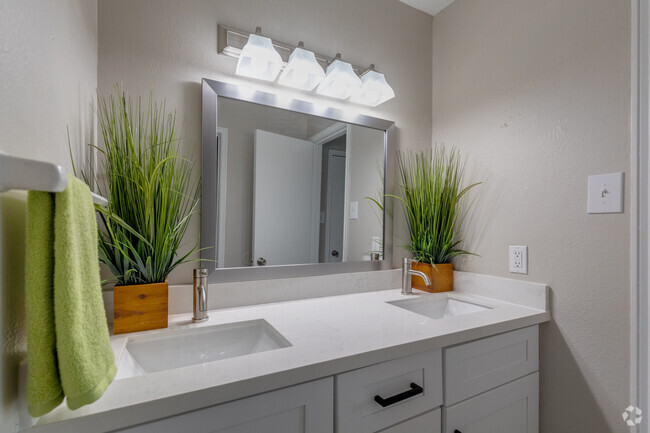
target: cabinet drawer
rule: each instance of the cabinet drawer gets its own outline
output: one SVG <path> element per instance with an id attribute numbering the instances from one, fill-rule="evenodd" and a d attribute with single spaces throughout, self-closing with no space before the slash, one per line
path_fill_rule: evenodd
<path id="1" fill-rule="evenodd" d="M 441 423 L 441 408 L 437 409 L 416 417 L 392 427 L 381 431 L 381 433 L 440 433 L 442 428 Z"/>
<path id="2" fill-rule="evenodd" d="M 331 377 L 238 400 L 232 402 L 206 408 L 121 430 L 120 433 L 176 433 L 181 432 L 204 433 L 251 433 L 255 432 L 276 433 L 333 433 L 333 381 Z"/>
<path id="3" fill-rule="evenodd" d="M 450 406 L 465 399 L 489 390 L 538 370 L 539 366 L 538 353 L 538 326 L 532 326 L 445 349 L 444 353 L 445 377 L 445 391 L 444 402 L 446 406 Z"/>
<path id="4" fill-rule="evenodd" d="M 443 433 L 538 433 L 538 413 L 539 407 L 538 386 L 538 373 L 534 373 L 480 395 L 447 408 L 443 406 Z"/>
<path id="5" fill-rule="evenodd" d="M 336 387 L 336 423 L 338 433 L 373 433 L 418 415 L 429 411 L 442 404 L 442 356 L 441 349 L 431 351 L 394 360 L 338 375 L 335 379 Z M 388 398 L 400 395 L 406 398 L 405 391 L 417 392 L 418 388 L 413 389 L 412 384 L 421 387 L 422 392 L 404 399 L 396 398 L 391 400 L 401 400 L 394 403 Z M 387 400 L 385 403 L 393 403 L 383 407 L 375 401 L 375 395 Z"/>

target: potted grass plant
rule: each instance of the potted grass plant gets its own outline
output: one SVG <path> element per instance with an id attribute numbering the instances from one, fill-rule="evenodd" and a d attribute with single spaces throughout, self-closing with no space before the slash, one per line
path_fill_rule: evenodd
<path id="1" fill-rule="evenodd" d="M 415 270 L 422 271 L 430 277 L 431 285 L 427 287 L 422 278 L 415 276 L 411 279 L 413 288 L 430 292 L 444 292 L 453 290 L 453 258 L 460 255 L 473 254 L 460 248 L 460 231 L 466 209 L 461 205 L 465 194 L 480 183 L 463 186 L 463 177 L 466 163 L 455 148 L 448 150 L 442 145 L 437 145 L 430 151 L 399 153 L 397 161 L 403 196 L 398 198 L 403 204 L 405 211 L 409 233 L 409 239 L 406 246 L 416 261 L 412 266 Z"/>
<path id="2" fill-rule="evenodd" d="M 117 89 L 116 95 L 98 100 L 98 116 L 104 147 L 97 148 L 99 169 L 104 176 L 104 187 L 108 201 L 107 208 L 97 207 L 102 223 L 99 235 L 99 258 L 110 270 L 114 276 L 114 334 L 167 327 L 168 306 L 168 286 L 167 277 L 179 264 L 190 261 L 190 256 L 197 250 L 196 246 L 180 257 L 179 250 L 191 217 L 198 210 L 199 196 L 198 181 L 193 181 L 191 175 L 193 164 L 190 158 L 182 154 L 175 124 L 175 113 L 167 113 L 165 103 L 155 103 L 150 96 L 145 107 L 140 98 L 134 103 Z"/>

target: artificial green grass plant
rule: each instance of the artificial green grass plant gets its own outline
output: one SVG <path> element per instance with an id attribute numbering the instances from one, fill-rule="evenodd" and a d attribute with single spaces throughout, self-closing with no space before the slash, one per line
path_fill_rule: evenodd
<path id="1" fill-rule="evenodd" d="M 444 146 L 436 146 L 430 151 L 398 153 L 398 169 L 402 187 L 403 197 L 397 197 L 404 205 L 410 237 L 406 247 L 418 262 L 436 264 L 449 263 L 453 257 L 472 253 L 459 248 L 460 241 L 459 236 L 464 215 L 461 201 L 468 191 L 480 183 L 475 183 L 465 187 L 462 186 L 465 162 L 454 147 L 448 152 Z"/>
<path id="2" fill-rule="evenodd" d="M 199 189 L 198 182 L 190 180 L 193 166 L 190 158 L 180 153 L 180 142 L 175 125 L 176 113 L 168 113 L 164 102 L 160 104 L 153 101 L 151 95 L 145 108 L 140 98 L 134 103 L 118 90 L 115 95 L 107 98 L 98 98 L 98 114 L 104 147 L 99 149 L 99 169 L 105 176 L 105 184 L 108 194 L 108 208 L 97 207 L 104 226 L 99 233 L 99 260 L 106 264 L 115 277 L 118 285 L 142 284 L 163 282 L 169 273 L 180 264 L 189 261 L 189 256 L 197 250 L 196 246 L 179 258 L 178 252 L 191 217 L 198 210 Z"/>

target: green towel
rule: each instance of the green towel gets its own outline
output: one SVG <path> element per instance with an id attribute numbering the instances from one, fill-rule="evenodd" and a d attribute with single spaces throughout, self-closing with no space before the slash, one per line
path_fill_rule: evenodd
<path id="1" fill-rule="evenodd" d="M 37 417 L 49 412 L 60 404 L 64 398 L 58 375 L 54 313 L 54 201 L 51 194 L 42 192 L 29 192 L 27 204 L 26 257 L 26 277 L 25 281 L 28 349 L 28 375 L 27 382 L 28 408 L 31 415 Z"/>
<path id="2" fill-rule="evenodd" d="M 97 244 L 97 229 L 92 199 L 88 187 L 74 176 L 69 176 L 66 191 L 53 195 L 41 192 L 30 192 L 28 196 L 28 212 L 26 278 L 26 299 L 28 335 L 28 408 L 31 415 L 37 417 L 49 412 L 60 404 L 65 395 L 69 409 L 76 409 L 99 399 L 112 381 L 116 372 L 101 293 Z"/>

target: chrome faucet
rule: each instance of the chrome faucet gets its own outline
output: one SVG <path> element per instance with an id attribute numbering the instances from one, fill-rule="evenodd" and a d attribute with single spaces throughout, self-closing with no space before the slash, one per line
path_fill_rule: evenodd
<path id="1" fill-rule="evenodd" d="M 431 285 L 431 282 L 428 276 L 424 273 L 420 271 L 414 270 L 411 267 L 413 260 L 409 258 L 403 258 L 402 271 L 402 288 L 401 295 L 411 295 L 412 293 L 411 276 L 414 275 L 421 277 L 424 281 L 427 286 Z"/>
<path id="2" fill-rule="evenodd" d="M 201 322 L 208 319 L 207 308 L 207 289 L 208 285 L 207 278 L 208 273 L 206 269 L 194 269 L 193 302 L 193 313 L 192 322 Z"/>

